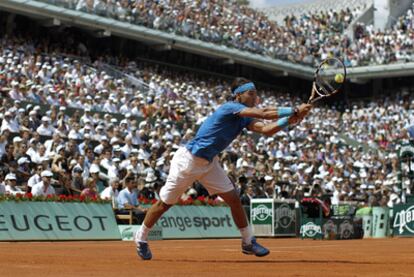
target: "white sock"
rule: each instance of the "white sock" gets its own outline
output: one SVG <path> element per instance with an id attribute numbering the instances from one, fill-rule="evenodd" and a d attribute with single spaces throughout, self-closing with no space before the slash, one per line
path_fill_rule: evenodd
<path id="1" fill-rule="evenodd" d="M 148 236 L 148 234 L 151 229 L 144 225 L 143 223 L 139 231 L 137 231 L 135 237 L 135 241 L 136 243 L 141 242 L 147 242 Z"/>
<path id="2" fill-rule="evenodd" d="M 242 237 L 242 242 L 247 245 L 250 245 L 252 240 L 253 236 L 252 230 L 250 225 L 247 226 L 247 227 L 239 229 L 240 232 Z"/>

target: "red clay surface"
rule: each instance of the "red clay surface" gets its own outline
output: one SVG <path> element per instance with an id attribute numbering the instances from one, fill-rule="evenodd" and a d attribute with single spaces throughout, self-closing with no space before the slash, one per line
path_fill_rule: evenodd
<path id="1" fill-rule="evenodd" d="M 293 239 L 259 239 L 259 241 L 271 249 L 271 254 L 263 258 L 259 258 L 243 255 L 240 251 L 240 241 L 235 239 L 227 240 L 203 240 L 155 241 L 150 243 L 154 257 L 152 261 L 143 261 L 137 258 L 133 242 L 36 242 L 0 243 L 0 276 L 115 276 L 119 277 L 142 276 L 268 276 L 414 276 L 414 238 L 376 239 L 370 239 L 346 241 L 324 241 Z"/>

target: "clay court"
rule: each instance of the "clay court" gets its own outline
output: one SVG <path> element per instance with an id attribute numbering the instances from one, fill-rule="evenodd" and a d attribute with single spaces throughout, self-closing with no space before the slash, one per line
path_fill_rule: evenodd
<path id="1" fill-rule="evenodd" d="M 413 276 L 414 268 L 414 239 L 404 238 L 393 239 L 370 239 L 346 241 L 322 241 L 291 239 L 261 239 L 260 241 L 271 249 L 271 254 L 263 259 L 243 255 L 239 250 L 239 239 L 223 240 L 207 240 L 155 241 L 150 244 L 155 258 L 151 261 L 142 261 L 136 257 L 133 242 L 34 242 L 0 243 L 0 276 L 217 276 L 363 276 Z"/>

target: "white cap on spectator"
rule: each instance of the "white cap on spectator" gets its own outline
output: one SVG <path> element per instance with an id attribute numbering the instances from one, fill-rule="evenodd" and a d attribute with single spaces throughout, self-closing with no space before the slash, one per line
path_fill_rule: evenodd
<path id="1" fill-rule="evenodd" d="M 100 172 L 99 167 L 98 165 L 94 164 L 92 164 L 89 171 L 91 173 L 98 173 Z"/>
<path id="2" fill-rule="evenodd" d="M 139 128 L 141 128 L 147 124 L 148 123 L 144 120 L 145 121 L 141 121 L 139 124 Z"/>
<path id="3" fill-rule="evenodd" d="M 116 156 L 113 160 L 114 164 L 116 162 L 120 162 L 121 160 L 117 157 Z"/>
<path id="4" fill-rule="evenodd" d="M 40 119 L 45 122 L 49 122 L 50 120 L 50 118 L 46 116 L 44 116 Z"/>
<path id="5" fill-rule="evenodd" d="M 43 172 L 42 170 L 41 177 L 52 177 L 53 175 L 53 173 L 52 172 L 48 170 L 44 170 Z"/>
<path id="6" fill-rule="evenodd" d="M 21 137 L 17 136 L 13 138 L 13 143 L 19 143 L 23 141 Z"/>
<path id="7" fill-rule="evenodd" d="M 56 152 L 58 153 L 65 148 L 64 147 L 63 145 L 59 145 L 58 147 L 57 145 Z"/>
<path id="8" fill-rule="evenodd" d="M 5 180 L 16 180 L 16 178 L 15 174 L 11 173 L 10 173 L 5 176 Z"/>
<path id="9" fill-rule="evenodd" d="M 19 158 L 17 162 L 19 166 L 20 165 L 21 165 L 25 163 L 30 163 L 30 160 L 26 157 L 25 156 L 20 158 Z"/>
<path id="10" fill-rule="evenodd" d="M 112 137 L 114 138 L 111 138 L 110 143 L 111 145 L 114 144 L 120 140 L 116 137 Z"/>

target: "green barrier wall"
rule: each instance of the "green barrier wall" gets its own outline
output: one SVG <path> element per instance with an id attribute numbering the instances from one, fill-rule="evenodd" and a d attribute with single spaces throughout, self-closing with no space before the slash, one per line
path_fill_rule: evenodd
<path id="1" fill-rule="evenodd" d="M 240 233 L 232 218 L 230 208 L 226 207 L 194 206 L 174 206 L 161 217 L 156 225 L 162 228 L 162 235 L 164 239 L 183 238 L 213 238 L 236 237 L 240 237 Z"/>
<path id="2" fill-rule="evenodd" d="M 106 204 L 80 203 L 33 202 L 6 202 L 0 202 L 0 241 L 7 241 L 30 240 L 120 240 L 121 238 L 110 203 Z"/>
<path id="3" fill-rule="evenodd" d="M 134 239 L 135 233 L 140 230 L 141 226 L 142 225 L 118 225 L 119 231 L 121 235 L 122 240 L 127 241 L 133 241 Z M 153 226 L 148 235 L 148 240 L 162 240 L 163 238 L 163 232 L 161 227 L 157 226 Z"/>
<path id="4" fill-rule="evenodd" d="M 256 236 L 296 236 L 296 219 L 295 200 L 284 200 L 262 199 L 251 199 L 250 216 L 250 221 L 252 225 L 253 231 Z"/>
<path id="5" fill-rule="evenodd" d="M 252 199 L 250 203 L 250 220 L 254 234 L 254 235 L 259 236 L 273 236 L 274 232 L 274 199 Z"/>
<path id="6" fill-rule="evenodd" d="M 274 206 L 274 236 L 296 236 L 296 218 L 295 201 L 287 200 L 282 201 L 275 201 Z"/>

